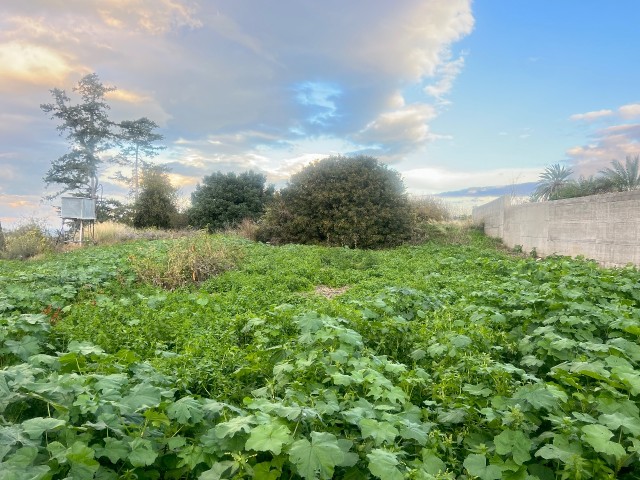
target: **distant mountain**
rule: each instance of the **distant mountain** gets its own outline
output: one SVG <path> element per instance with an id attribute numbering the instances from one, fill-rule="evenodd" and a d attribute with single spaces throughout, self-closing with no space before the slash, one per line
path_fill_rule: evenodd
<path id="1" fill-rule="evenodd" d="M 530 196 L 536 188 L 537 184 L 536 182 L 530 182 L 526 183 L 500 186 L 478 187 L 473 187 L 461 190 L 444 192 L 437 194 L 437 196 L 449 198 L 456 197 L 495 197 L 505 195 L 526 196 Z"/>

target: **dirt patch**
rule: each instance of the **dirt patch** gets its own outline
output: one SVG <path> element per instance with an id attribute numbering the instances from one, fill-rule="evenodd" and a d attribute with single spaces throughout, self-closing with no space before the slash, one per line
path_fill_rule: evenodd
<path id="1" fill-rule="evenodd" d="M 335 288 L 322 285 L 317 285 L 314 290 L 316 294 L 321 295 L 329 299 L 342 294 L 346 292 L 350 288 L 347 286 L 339 287 Z"/>

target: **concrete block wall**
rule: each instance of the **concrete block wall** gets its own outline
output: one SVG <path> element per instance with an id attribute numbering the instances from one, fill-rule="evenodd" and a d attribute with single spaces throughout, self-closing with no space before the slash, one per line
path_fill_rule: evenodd
<path id="1" fill-rule="evenodd" d="M 640 266 L 640 189 L 636 191 L 599 195 L 554 201 L 513 205 L 508 197 L 503 197 L 473 209 L 473 223 L 485 225 L 485 233 L 490 236 L 502 239 L 508 247 L 522 246 L 523 251 L 530 252 L 533 248 L 541 256 L 556 254 L 574 256 L 581 255 L 587 258 L 594 259 L 605 266 L 623 266 L 630 263 Z"/>

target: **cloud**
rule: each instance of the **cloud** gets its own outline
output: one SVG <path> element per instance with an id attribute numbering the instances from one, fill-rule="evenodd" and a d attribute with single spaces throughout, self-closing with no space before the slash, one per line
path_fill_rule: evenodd
<path id="1" fill-rule="evenodd" d="M 16 84 L 25 82 L 30 84 L 47 85 L 63 81 L 72 69 L 70 64 L 69 57 L 44 46 L 36 45 L 24 42 L 12 41 L 0 45 L 0 80 L 0 84 L 11 88 L 1 88 L 6 92 L 12 90 Z"/>
<path id="2" fill-rule="evenodd" d="M 602 110 L 594 111 L 578 114 L 571 115 L 569 119 L 576 121 L 585 121 L 589 122 L 593 121 L 612 116 L 614 115 L 614 111 L 609 109 L 604 109 Z"/>
<path id="3" fill-rule="evenodd" d="M 432 96 L 442 103 L 450 103 L 444 99 L 445 95 L 449 93 L 453 86 L 453 82 L 463 69 L 465 60 L 463 55 L 455 60 L 444 63 L 437 69 L 436 74 L 440 76 L 438 81 L 425 87 L 424 90 L 427 94 Z"/>
<path id="4" fill-rule="evenodd" d="M 425 143 L 430 137 L 428 122 L 436 117 L 436 110 L 432 105 L 424 104 L 410 104 L 391 110 L 382 112 L 353 137 L 359 143 L 376 145 L 384 154 L 393 155 L 405 152 Z"/>
<path id="5" fill-rule="evenodd" d="M 147 117 L 159 123 L 167 146 L 157 160 L 171 166 L 177 182 L 187 190 L 190 182 L 216 170 L 239 171 L 250 168 L 266 173 L 272 181 L 281 182 L 311 160 L 334 154 L 371 152 L 393 162 L 421 149 L 437 137 L 429 127 L 453 82 L 465 64 L 463 58 L 453 50 L 454 43 L 470 33 L 474 25 L 470 0 L 379 2 L 365 0 L 312 2 L 289 0 L 273 2 L 170 0 L 31 0 L 27 2 L 0 2 L 0 91 L 0 125 L 11 128 L 0 132 L 0 157 L 17 175 L 3 193 L 26 194 L 42 188 L 42 178 L 52 159 L 64 154 L 68 145 L 38 106 L 51 100 L 49 88 L 64 88 L 71 96 L 74 84 L 86 73 L 96 72 L 105 84 L 119 87 L 109 98 L 113 121 Z M 120 193 L 121 187 L 105 180 L 105 195 Z"/>
<path id="6" fill-rule="evenodd" d="M 612 126 L 597 130 L 590 135 L 591 142 L 586 145 L 576 146 L 568 149 L 567 155 L 576 174 L 588 176 L 593 175 L 609 165 L 613 158 L 622 161 L 628 156 L 634 156 L 640 154 L 640 124 L 624 124 Z"/>
<path id="7" fill-rule="evenodd" d="M 541 172 L 538 168 L 508 168 L 477 171 L 462 171 L 439 167 L 429 167 L 404 170 L 403 175 L 405 183 L 409 192 L 419 194 L 429 194 L 462 189 L 472 186 L 477 187 L 484 187 L 506 185 L 537 181 Z"/>
<path id="8" fill-rule="evenodd" d="M 618 111 L 621 117 L 628 119 L 640 117 L 640 103 L 635 103 L 633 104 L 629 104 L 621 106 Z"/>

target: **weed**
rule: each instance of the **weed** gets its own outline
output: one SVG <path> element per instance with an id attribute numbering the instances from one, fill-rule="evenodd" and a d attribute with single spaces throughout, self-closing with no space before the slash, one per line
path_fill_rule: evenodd
<path id="1" fill-rule="evenodd" d="M 199 283 L 234 267 L 239 259 L 237 249 L 224 242 L 216 241 L 204 230 L 192 236 L 183 238 L 171 243 L 165 255 L 160 257 L 131 257 L 134 270 L 142 281 L 171 290 L 193 283 Z"/>

